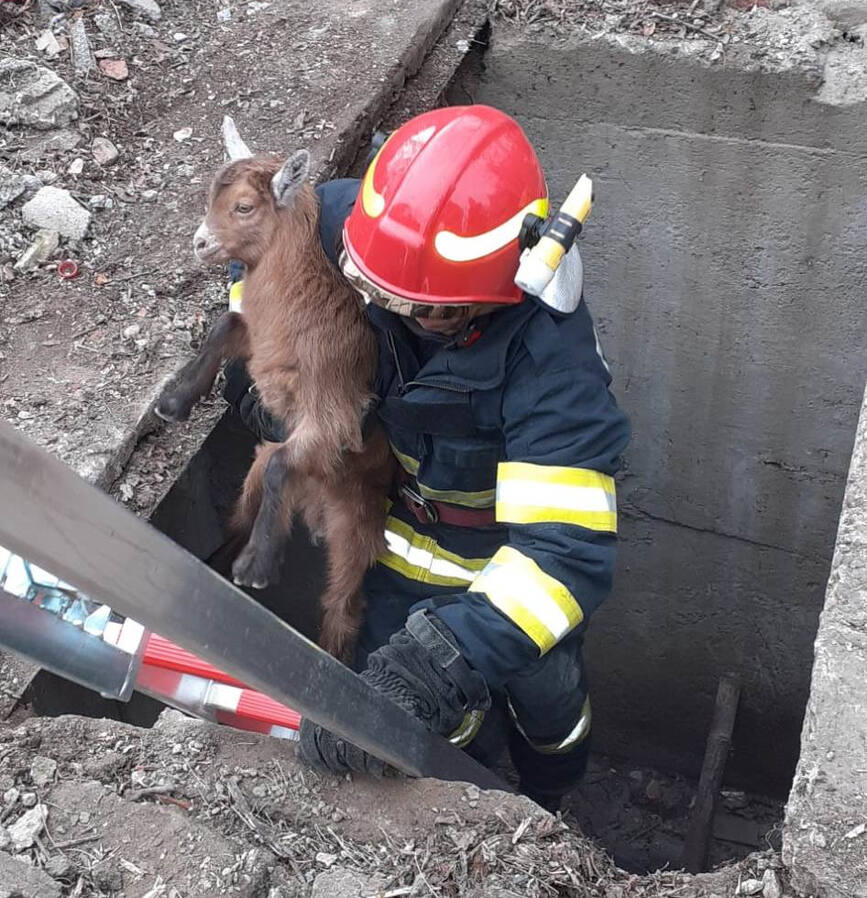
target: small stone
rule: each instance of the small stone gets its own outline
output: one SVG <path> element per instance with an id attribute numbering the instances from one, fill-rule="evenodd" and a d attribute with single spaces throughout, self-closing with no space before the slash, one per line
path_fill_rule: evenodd
<path id="1" fill-rule="evenodd" d="M 14 851 L 19 852 L 31 847 L 37 837 L 43 830 L 47 816 L 47 807 L 41 803 L 28 810 L 13 824 L 8 827 L 8 832 Z"/>
<path id="2" fill-rule="evenodd" d="M 29 126 L 39 129 L 59 128 L 69 124 L 78 118 L 78 98 L 67 83 L 49 69 L 24 59 L 5 58 L 0 60 L 0 123 L 10 126 Z"/>
<path id="3" fill-rule="evenodd" d="M 69 239 L 81 240 L 86 234 L 91 220 L 91 213 L 75 201 L 68 190 L 47 186 L 40 189 L 22 208 L 22 216 L 25 223 L 34 227 L 58 231 L 60 235 Z"/>
<path id="4" fill-rule="evenodd" d="M 41 170 L 36 172 L 36 176 L 42 185 L 50 185 L 59 179 L 55 172 L 48 170 Z"/>
<path id="5" fill-rule="evenodd" d="M 90 821 L 90 817 L 91 817 L 90 813 L 86 811 L 81 811 L 78 818 L 80 824 L 88 824 Z"/>
<path id="6" fill-rule="evenodd" d="M 122 332 L 124 339 L 132 339 L 138 336 L 141 330 L 141 326 L 138 324 L 133 324 L 126 327 Z"/>
<path id="7" fill-rule="evenodd" d="M 52 58 L 60 53 L 61 49 L 60 45 L 55 35 L 50 29 L 46 29 L 37 39 L 35 45 L 37 50 L 44 53 L 48 58 Z"/>
<path id="8" fill-rule="evenodd" d="M 105 12 L 100 12 L 93 16 L 94 23 L 99 31 L 107 37 L 114 38 L 120 35 L 120 31 L 117 19 L 115 15 Z"/>
<path id="9" fill-rule="evenodd" d="M 173 38 L 176 42 L 181 43 L 188 40 L 188 36 L 182 32 L 176 32 L 173 34 Z"/>
<path id="10" fill-rule="evenodd" d="M 4 806 L 8 807 L 14 805 L 18 800 L 20 796 L 20 790 L 15 787 L 10 787 L 3 795 Z"/>
<path id="11" fill-rule="evenodd" d="M 158 37 L 157 31 L 149 25 L 143 22 L 135 22 L 133 26 L 134 30 L 141 36 L 147 38 L 154 39 Z"/>
<path id="12" fill-rule="evenodd" d="M 148 19 L 150 22 L 158 22 L 161 18 L 161 10 L 156 0 L 117 0 L 124 6 Z"/>
<path id="13" fill-rule="evenodd" d="M 22 805 L 26 808 L 34 808 L 38 802 L 36 794 L 32 792 L 22 793 L 21 799 Z M 24 418 L 33 418 L 33 413 L 27 413 Z M 24 410 L 19 412 L 19 417 L 21 417 Z"/>
<path id="14" fill-rule="evenodd" d="M 70 164 L 67 170 L 68 174 L 75 176 L 81 175 L 84 169 L 85 164 L 83 159 L 79 157 L 75 159 Z"/>
<path id="15" fill-rule="evenodd" d="M 0 168 L 0 209 L 4 208 L 15 200 L 24 193 L 27 188 L 27 182 L 24 176 L 15 174 L 4 168 Z"/>
<path id="16" fill-rule="evenodd" d="M 218 21 L 223 22 L 227 22 L 231 20 L 232 16 L 232 12 L 231 8 L 228 7 L 220 9 L 217 13 L 217 17 Z"/>
<path id="17" fill-rule="evenodd" d="M 762 892 L 762 898 L 783 898 L 783 894 L 781 884 L 778 876 L 773 869 L 766 869 L 764 872 L 762 882 L 763 887 Z"/>
<path id="18" fill-rule="evenodd" d="M 91 152 L 96 162 L 102 166 L 108 166 L 119 158 L 119 152 L 116 146 L 109 140 L 103 137 L 95 137 L 91 146 Z"/>
<path id="19" fill-rule="evenodd" d="M 326 867 L 331 867 L 338 859 L 337 855 L 324 852 L 318 852 L 315 857 L 316 862 Z"/>
<path id="20" fill-rule="evenodd" d="M 141 192 L 140 197 L 143 202 L 151 202 L 155 201 L 158 195 L 157 190 L 153 189 L 149 189 Z"/>
<path id="21" fill-rule="evenodd" d="M 95 870 L 93 874 L 94 883 L 101 892 L 115 893 L 123 890 L 123 875 L 120 869 L 112 866 L 108 866 L 101 869 Z"/>
<path id="22" fill-rule="evenodd" d="M 70 861 L 62 854 L 58 854 L 50 857 L 45 861 L 44 868 L 46 873 L 56 880 L 64 879 L 70 876 L 73 871 L 73 867 Z"/>
<path id="23" fill-rule="evenodd" d="M 174 132 L 173 136 L 176 141 L 181 142 L 188 140 L 192 135 L 192 128 L 188 127 L 185 127 Z"/>
<path id="24" fill-rule="evenodd" d="M 38 755 L 32 759 L 30 767 L 30 775 L 32 783 L 39 788 L 43 788 L 51 784 L 54 780 L 57 769 L 57 762 L 52 759 L 45 756 Z"/>
<path id="25" fill-rule="evenodd" d="M 98 65 L 103 74 L 114 80 L 121 81 L 128 79 L 129 73 L 127 63 L 122 59 L 114 59 L 108 58 L 106 59 L 100 59 Z"/>
<path id="26" fill-rule="evenodd" d="M 112 209 L 114 206 L 114 202 L 112 198 L 106 195 L 99 194 L 97 195 L 91 196 L 88 202 L 89 206 L 94 209 Z"/>
<path id="27" fill-rule="evenodd" d="M 867 823 L 861 823 L 845 833 L 844 838 L 850 840 L 857 838 L 867 832 Z"/>
<path id="28" fill-rule="evenodd" d="M 79 74 L 85 74 L 95 67 L 95 62 L 83 18 L 76 18 L 69 22 L 69 34 L 75 71 Z"/>
<path id="29" fill-rule="evenodd" d="M 761 880 L 753 879 L 746 879 L 741 882 L 737 889 L 736 895 L 741 896 L 748 896 L 759 895 L 763 890 L 763 883 Z"/>

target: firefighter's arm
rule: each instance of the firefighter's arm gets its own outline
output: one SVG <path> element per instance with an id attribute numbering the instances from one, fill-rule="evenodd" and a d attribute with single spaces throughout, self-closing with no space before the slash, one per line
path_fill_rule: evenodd
<path id="1" fill-rule="evenodd" d="M 607 389 L 610 378 L 596 346 L 592 325 L 585 311 L 586 325 L 577 328 L 575 321 L 558 325 L 546 317 L 541 336 L 521 347 L 511 365 L 502 408 L 506 459 L 498 466 L 496 518 L 509 526 L 509 541 L 494 556 L 463 595 L 427 603 L 454 634 L 468 663 L 483 675 L 491 689 L 503 684 L 581 625 L 605 598 L 611 587 L 617 530 L 614 474 L 629 436 L 628 422 Z"/>

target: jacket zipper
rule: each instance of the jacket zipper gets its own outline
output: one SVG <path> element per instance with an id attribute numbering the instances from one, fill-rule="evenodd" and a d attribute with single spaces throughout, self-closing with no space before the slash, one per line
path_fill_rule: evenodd
<path id="1" fill-rule="evenodd" d="M 405 388 L 405 381 L 393 333 L 390 330 L 386 332 L 387 340 L 396 368 L 399 384 L 399 392 L 402 396 Z"/>
<path id="2" fill-rule="evenodd" d="M 462 394 L 467 394 L 471 392 L 469 387 L 445 383 L 434 380 L 426 381 L 413 380 L 406 382 L 399 356 L 394 336 L 390 330 L 386 332 L 388 345 L 395 364 L 399 385 L 399 395 L 403 396 L 411 387 L 429 387 Z"/>

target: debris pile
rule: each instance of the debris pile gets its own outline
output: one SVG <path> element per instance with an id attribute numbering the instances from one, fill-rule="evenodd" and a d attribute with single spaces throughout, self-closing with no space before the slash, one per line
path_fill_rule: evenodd
<path id="1" fill-rule="evenodd" d="M 598 847 L 523 797 L 434 781 L 343 779 L 321 775 L 296 762 L 293 749 L 284 742 L 188 720 L 175 712 L 165 712 L 153 730 L 140 730 L 117 722 L 77 718 L 31 719 L 16 727 L 0 727 L 0 887 L 35 896 L 119 894 L 136 898 L 177 895 L 192 898 L 232 893 L 250 898 L 416 896 L 611 898 L 734 898 L 741 895 L 781 898 L 784 880 L 776 857 L 758 854 L 741 865 L 698 877 L 666 871 L 642 878 L 619 871 Z M 18 878 L 4 879 L 4 870 Z"/>

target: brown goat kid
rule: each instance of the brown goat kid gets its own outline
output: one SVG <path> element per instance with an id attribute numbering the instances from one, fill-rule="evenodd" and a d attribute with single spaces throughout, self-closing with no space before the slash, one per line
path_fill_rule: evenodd
<path id="1" fill-rule="evenodd" d="M 218 172 L 211 187 L 208 212 L 194 239 L 195 254 L 204 262 L 214 264 L 236 259 L 246 264 L 242 314 L 227 311 L 214 325 L 198 354 L 159 397 L 154 411 L 168 421 L 185 420 L 196 402 L 210 390 L 223 361 L 244 358 L 266 409 L 285 424 L 286 442 L 262 444 L 246 478 L 235 519 L 248 541 L 233 564 L 233 576 L 237 584 L 261 588 L 276 579 L 294 514 L 301 513 L 310 531 L 324 536 L 329 562 L 328 584 L 322 598 L 321 646 L 346 661 L 352 653 L 362 611 L 360 591 L 363 574 L 384 549 L 385 499 L 391 483 L 394 463 L 384 433 L 376 426 L 365 438 L 361 426 L 373 399 L 370 389 L 375 374 L 376 344 L 356 294 L 327 260 L 318 237 L 318 199 L 307 181 L 309 155 L 301 150 L 285 162 L 261 155 L 229 163 Z"/>

